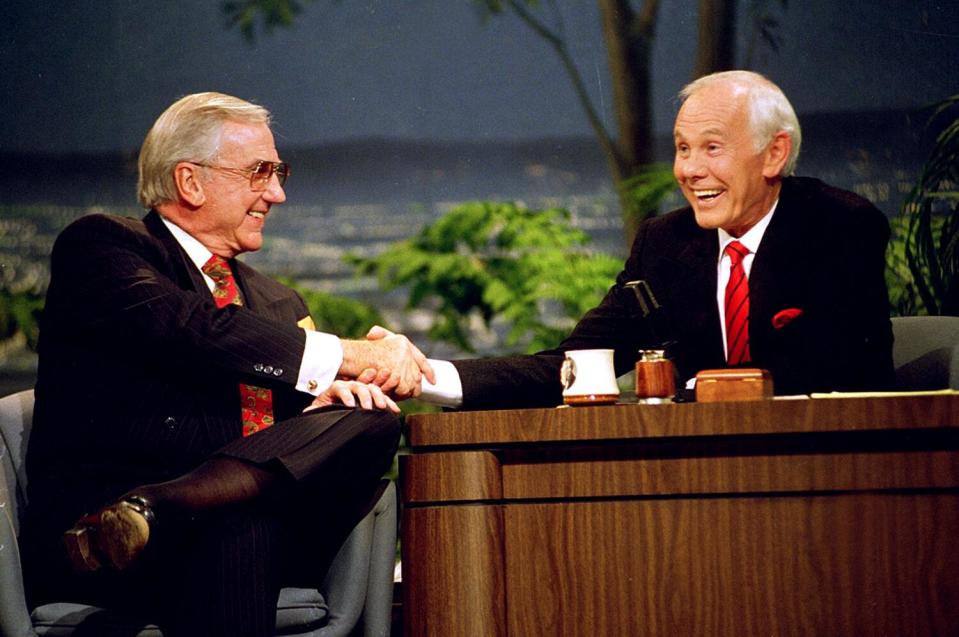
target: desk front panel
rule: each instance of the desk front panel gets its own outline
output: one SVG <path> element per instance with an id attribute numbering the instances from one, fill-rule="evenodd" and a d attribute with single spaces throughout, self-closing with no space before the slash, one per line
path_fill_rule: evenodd
<path id="1" fill-rule="evenodd" d="M 413 454 L 402 458 L 404 513 L 404 593 L 408 635 L 472 636 L 743 635 L 959 635 L 959 437 L 959 397 L 936 397 L 925 402 L 908 399 L 804 401 L 781 408 L 770 401 L 699 410 L 685 404 L 659 412 L 613 408 L 602 423 L 603 408 L 450 414 L 451 431 L 433 427 L 447 415 L 412 421 Z M 529 442 L 530 421 L 547 439 Z M 652 425 L 651 413 L 665 414 L 667 421 Z M 666 435 L 679 428 L 702 435 Z M 837 420 L 848 414 L 848 428 Z M 514 433 L 505 425 L 513 417 Z"/>
<path id="2" fill-rule="evenodd" d="M 959 522 L 959 498 L 953 494 L 873 494 L 782 496 L 507 505 L 504 509 L 507 632 L 508 636 L 726 636 L 955 635 L 959 630 L 959 556 L 955 548 Z"/>

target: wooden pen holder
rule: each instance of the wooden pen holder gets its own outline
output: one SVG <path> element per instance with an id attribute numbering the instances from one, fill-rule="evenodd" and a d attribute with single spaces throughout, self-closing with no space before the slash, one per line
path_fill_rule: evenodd
<path id="1" fill-rule="evenodd" d="M 771 374 L 766 370 L 755 368 L 731 368 L 725 369 L 703 370 L 696 374 L 696 381 L 695 390 L 697 402 L 738 401 L 758 400 L 773 397 L 773 380 Z"/>

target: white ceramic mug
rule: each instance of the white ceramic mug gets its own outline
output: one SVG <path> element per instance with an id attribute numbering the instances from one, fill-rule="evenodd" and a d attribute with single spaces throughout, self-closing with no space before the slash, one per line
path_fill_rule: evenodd
<path id="1" fill-rule="evenodd" d="M 614 349 L 591 349 L 589 350 L 571 350 L 564 353 L 566 357 L 561 368 L 561 382 L 564 388 L 563 393 L 564 404 L 571 405 L 609 404 L 617 402 L 620 393 L 614 370 Z"/>

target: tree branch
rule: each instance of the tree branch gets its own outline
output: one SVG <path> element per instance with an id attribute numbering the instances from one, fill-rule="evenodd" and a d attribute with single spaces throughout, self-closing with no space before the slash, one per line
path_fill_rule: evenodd
<path id="1" fill-rule="evenodd" d="M 515 0 L 508 0 L 509 6 L 528 26 L 548 43 L 557 53 L 572 83 L 574 91 L 586 114 L 587 118 L 605 153 L 618 168 L 621 164 L 621 158 L 619 150 L 610 136 L 601 119 L 590 99 L 579 71 L 568 52 L 564 41 L 533 15 L 520 3 Z"/>

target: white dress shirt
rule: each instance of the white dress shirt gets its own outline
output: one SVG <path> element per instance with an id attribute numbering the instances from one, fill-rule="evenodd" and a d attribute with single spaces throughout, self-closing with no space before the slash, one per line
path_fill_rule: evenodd
<path id="1" fill-rule="evenodd" d="M 725 288 L 730 276 L 731 260 L 724 252 L 728 244 L 737 239 L 749 252 L 743 259 L 743 267 L 748 280 L 754 258 L 766 230 L 778 204 L 778 198 L 773 204 L 768 213 L 763 217 L 741 237 L 737 238 L 732 236 L 723 229 L 718 229 L 719 254 L 716 298 L 719 312 L 723 343 L 725 352 L 727 346 L 725 312 Z"/>

